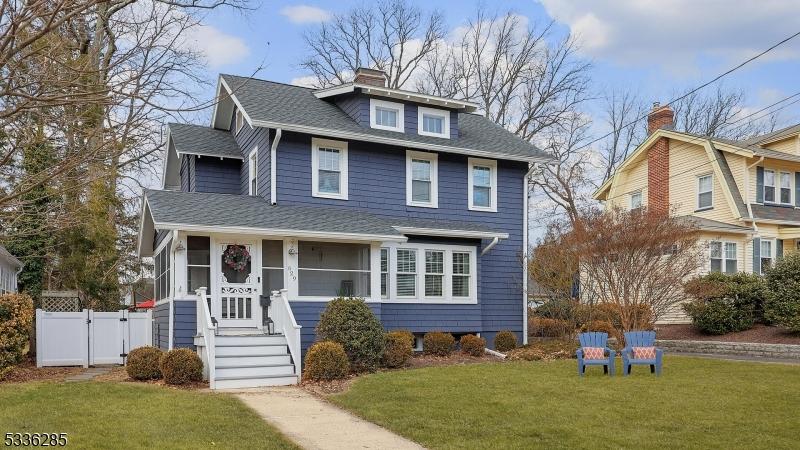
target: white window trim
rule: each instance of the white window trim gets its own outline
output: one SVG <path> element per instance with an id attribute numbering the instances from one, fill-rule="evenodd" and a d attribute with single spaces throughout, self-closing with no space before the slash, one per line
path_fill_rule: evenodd
<path id="1" fill-rule="evenodd" d="M 340 141 L 316 138 L 312 138 L 312 197 L 346 200 L 348 199 L 348 143 L 345 141 Z M 319 147 L 332 148 L 340 151 L 340 193 L 333 193 L 319 192 Z"/>
<path id="2" fill-rule="evenodd" d="M 776 171 L 771 169 L 764 169 L 764 177 L 763 190 L 764 188 L 763 197 L 763 203 L 776 204 L 779 202 L 779 192 L 776 186 Z M 773 201 L 767 201 L 766 196 L 766 188 L 770 186 L 773 190 Z M 766 173 L 772 173 L 772 184 L 770 185 L 767 184 L 767 178 Z"/>
<path id="3" fill-rule="evenodd" d="M 249 195 L 254 196 L 258 194 L 258 148 L 259 147 L 255 146 L 248 156 L 248 189 Z M 257 182 L 256 183 L 255 190 L 253 187 L 253 181 Z M 252 163 L 255 161 L 255 164 Z"/>
<path id="4" fill-rule="evenodd" d="M 426 136 L 445 138 L 450 139 L 450 111 L 419 106 L 418 109 L 418 134 Z M 424 123 L 423 118 L 424 114 L 443 118 L 443 133 L 439 134 L 440 133 L 428 132 L 424 131 Z"/>
<path id="5" fill-rule="evenodd" d="M 235 134 L 238 135 L 238 134 L 244 126 L 245 120 L 244 115 L 241 110 L 237 108 L 235 114 Z"/>
<path id="6" fill-rule="evenodd" d="M 630 193 L 629 206 L 631 210 L 638 208 L 640 208 L 643 204 L 642 191 L 641 189 Z M 634 207 L 633 202 L 634 196 L 635 196 L 638 195 L 639 197 L 639 206 Z"/>
<path id="7" fill-rule="evenodd" d="M 721 273 L 725 274 L 728 273 L 727 270 L 728 261 L 736 261 L 737 270 L 734 273 L 742 271 L 743 269 L 740 264 L 739 257 L 739 242 L 731 241 L 719 240 L 716 239 L 709 241 L 708 266 L 708 272 L 712 274 L 711 261 L 711 251 L 710 247 L 712 243 L 720 243 L 721 247 L 721 258 L 719 258 L 721 261 Z M 726 253 L 726 248 L 725 248 L 727 244 L 732 244 L 736 246 L 736 255 L 735 259 L 728 259 Z"/>
<path id="8" fill-rule="evenodd" d="M 378 254 L 379 255 L 378 268 L 379 275 L 386 273 L 386 294 L 384 295 L 380 290 L 380 276 L 378 277 L 379 279 L 378 292 L 381 299 L 387 299 L 391 291 L 391 262 L 392 264 L 391 255 L 391 250 L 386 247 L 380 247 Z M 383 272 L 380 267 L 381 260 L 381 254 L 385 249 L 387 256 L 387 268 L 386 272 Z"/>
<path id="9" fill-rule="evenodd" d="M 370 101 L 370 124 L 371 128 L 404 133 L 404 104 L 371 98 Z M 380 107 L 390 109 L 394 109 L 398 111 L 397 127 L 384 126 L 376 124 L 376 107 Z"/>
<path id="10" fill-rule="evenodd" d="M 468 158 L 468 209 L 474 211 L 497 212 L 497 161 L 477 158 Z M 490 167 L 492 171 L 491 178 L 491 191 L 490 206 L 488 207 L 476 206 L 473 205 L 473 172 L 475 166 L 485 166 Z"/>
<path id="11" fill-rule="evenodd" d="M 382 247 L 390 249 L 389 256 L 390 261 L 396 262 L 396 254 L 398 249 L 413 249 L 417 251 L 416 288 L 416 293 L 414 297 L 407 296 L 399 297 L 396 290 L 396 265 L 390 264 L 389 298 L 382 299 L 382 303 L 413 303 L 436 304 L 477 304 L 477 275 L 478 255 L 477 248 L 473 246 L 441 245 L 436 245 L 424 243 L 387 243 Z M 425 297 L 425 250 L 444 251 L 444 263 L 443 296 Z M 453 274 L 452 257 L 452 252 L 462 252 L 470 254 L 470 272 L 469 297 L 452 297 L 452 278 Z"/>
<path id="12" fill-rule="evenodd" d="M 793 173 L 782 171 L 778 172 L 778 176 L 776 192 L 776 203 L 783 205 L 794 205 L 794 198 Z M 782 202 L 782 188 L 783 190 L 781 179 L 784 175 L 788 175 L 789 181 L 789 202 Z"/>
<path id="13" fill-rule="evenodd" d="M 701 211 L 713 209 L 714 205 L 714 177 L 712 173 L 706 173 L 697 176 L 696 183 L 696 210 Z M 711 188 L 709 192 L 711 193 L 711 204 L 707 206 L 700 206 L 700 195 L 705 192 L 700 192 L 700 180 L 707 177 L 711 177 Z"/>
<path id="14" fill-rule="evenodd" d="M 407 200 L 406 204 L 409 206 L 434 208 L 438 208 L 438 154 L 408 150 L 406 152 L 406 196 Z M 412 190 L 412 159 L 431 161 L 431 202 L 423 202 L 413 201 Z"/>
<path id="15" fill-rule="evenodd" d="M 760 274 L 765 274 L 763 259 L 770 259 L 770 266 L 774 265 L 776 258 L 776 250 L 777 252 L 776 243 L 776 239 L 766 238 L 761 238 L 759 242 L 759 266 Z M 765 258 L 762 249 L 762 245 L 766 242 L 770 242 L 770 254 L 769 258 Z"/>
<path id="16" fill-rule="evenodd" d="M 422 253 L 423 260 L 427 260 L 427 252 L 438 252 L 442 253 L 442 258 L 443 272 L 439 273 L 427 273 L 427 265 L 426 261 L 423 261 L 423 271 L 424 271 L 422 291 L 423 298 L 430 299 L 441 299 L 447 295 L 448 280 L 446 279 L 448 254 L 452 254 L 444 249 L 430 248 L 426 248 Z M 425 277 L 426 275 L 441 276 L 442 278 L 442 295 L 435 296 L 433 295 L 429 296 L 425 292 L 427 288 Z"/>

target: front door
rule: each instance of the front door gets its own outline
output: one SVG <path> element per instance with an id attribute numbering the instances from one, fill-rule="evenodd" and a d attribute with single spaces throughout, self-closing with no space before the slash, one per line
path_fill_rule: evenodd
<path id="1" fill-rule="evenodd" d="M 257 246 L 255 242 L 247 241 L 222 239 L 217 241 L 218 281 L 218 291 L 215 296 L 214 314 L 221 327 L 256 327 L 260 326 L 261 310 L 259 301 L 260 289 L 259 277 L 257 272 L 258 262 Z"/>

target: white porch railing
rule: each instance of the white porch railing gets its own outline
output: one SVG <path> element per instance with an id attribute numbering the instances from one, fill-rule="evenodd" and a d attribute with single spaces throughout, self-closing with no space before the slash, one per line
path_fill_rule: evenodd
<path id="1" fill-rule="evenodd" d="M 301 378 L 302 371 L 301 358 L 301 326 L 297 324 L 289 303 L 286 288 L 279 291 L 273 291 L 271 297 L 271 312 L 270 316 L 275 324 L 275 331 L 283 334 L 286 338 L 290 353 L 295 366 L 295 370 L 299 382 Z"/>
<path id="2" fill-rule="evenodd" d="M 215 389 L 215 338 L 217 325 L 213 322 L 206 295 L 206 288 L 202 287 L 196 290 L 197 304 L 196 309 L 197 333 L 203 337 L 208 375 L 209 384 L 211 389 Z"/>

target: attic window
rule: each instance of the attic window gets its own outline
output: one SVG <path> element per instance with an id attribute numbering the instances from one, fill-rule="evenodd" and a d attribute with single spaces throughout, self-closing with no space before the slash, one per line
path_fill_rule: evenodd
<path id="1" fill-rule="evenodd" d="M 418 134 L 426 136 L 440 137 L 445 138 L 450 138 L 450 115 L 449 111 L 422 107 L 418 107 Z"/>
<path id="2" fill-rule="evenodd" d="M 404 104 L 375 99 L 370 99 L 370 125 L 372 128 L 398 132 L 404 132 Z"/>
<path id="3" fill-rule="evenodd" d="M 237 135 L 243 127 L 245 122 L 243 114 L 238 108 L 235 113 L 235 131 Z"/>

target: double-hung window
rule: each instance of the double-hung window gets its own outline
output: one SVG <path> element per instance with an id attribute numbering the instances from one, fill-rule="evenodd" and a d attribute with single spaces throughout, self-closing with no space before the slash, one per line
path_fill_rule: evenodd
<path id="1" fill-rule="evenodd" d="M 738 270 L 737 244 L 734 242 L 711 241 L 709 245 L 710 255 L 710 272 L 722 272 L 730 274 L 736 273 Z"/>
<path id="2" fill-rule="evenodd" d="M 697 209 L 708 209 L 713 207 L 713 176 L 710 174 L 698 176 L 697 183 L 698 188 L 697 201 Z"/>
<path id="3" fill-rule="evenodd" d="M 470 297 L 470 284 L 471 265 L 470 258 L 471 254 L 467 252 L 454 252 L 452 255 L 452 297 Z"/>
<path id="4" fill-rule="evenodd" d="M 772 266 L 773 258 L 773 240 L 766 240 L 762 239 L 760 242 L 760 263 L 761 273 L 763 274 L 765 270 Z"/>
<path id="5" fill-rule="evenodd" d="M 450 138 L 450 112 L 446 110 L 442 110 L 424 107 L 419 106 L 418 109 L 418 134 L 426 136 L 440 137 L 445 138 Z"/>
<path id="6" fill-rule="evenodd" d="M 440 297 L 444 295 L 443 289 L 444 267 L 444 258 L 445 252 L 436 250 L 425 250 L 425 297 Z"/>
<path id="7" fill-rule="evenodd" d="M 633 210 L 640 208 L 642 205 L 642 191 L 640 190 L 634 192 L 630 194 L 630 209 Z"/>
<path id="8" fill-rule="evenodd" d="M 249 195 L 257 195 L 258 187 L 258 147 L 256 147 L 249 153 L 248 164 L 248 177 Z"/>
<path id="9" fill-rule="evenodd" d="M 769 203 L 773 203 L 776 201 L 775 184 L 775 172 L 771 170 L 764 170 L 764 202 Z"/>
<path id="10" fill-rule="evenodd" d="M 417 274 L 416 259 L 417 251 L 414 249 L 397 249 L 397 261 L 396 274 L 395 278 L 397 283 L 396 290 L 398 297 L 416 297 L 416 282 Z"/>
<path id="11" fill-rule="evenodd" d="M 468 204 L 470 210 L 497 212 L 497 162 L 493 160 L 488 160 L 473 158 L 468 158 L 468 190 Z"/>
<path id="12" fill-rule="evenodd" d="M 347 142 L 313 138 L 312 143 L 312 196 L 319 197 L 347 200 L 348 194 L 348 177 Z"/>
<path id="13" fill-rule="evenodd" d="M 408 150 L 406 158 L 406 185 L 407 205 L 411 206 L 430 207 L 434 208 L 438 207 L 438 161 L 437 154 L 431 153 L 412 151 Z"/>
<path id="14" fill-rule="evenodd" d="M 389 253 L 390 253 L 388 248 L 380 248 L 380 292 L 381 298 L 388 298 L 389 278 Z"/>
<path id="15" fill-rule="evenodd" d="M 372 128 L 398 132 L 404 132 L 404 104 L 386 101 L 372 98 L 370 101 L 370 125 Z"/>
<path id="16" fill-rule="evenodd" d="M 780 204 L 792 204 L 791 195 L 792 190 L 791 187 L 791 174 L 786 172 L 780 172 Z"/>

